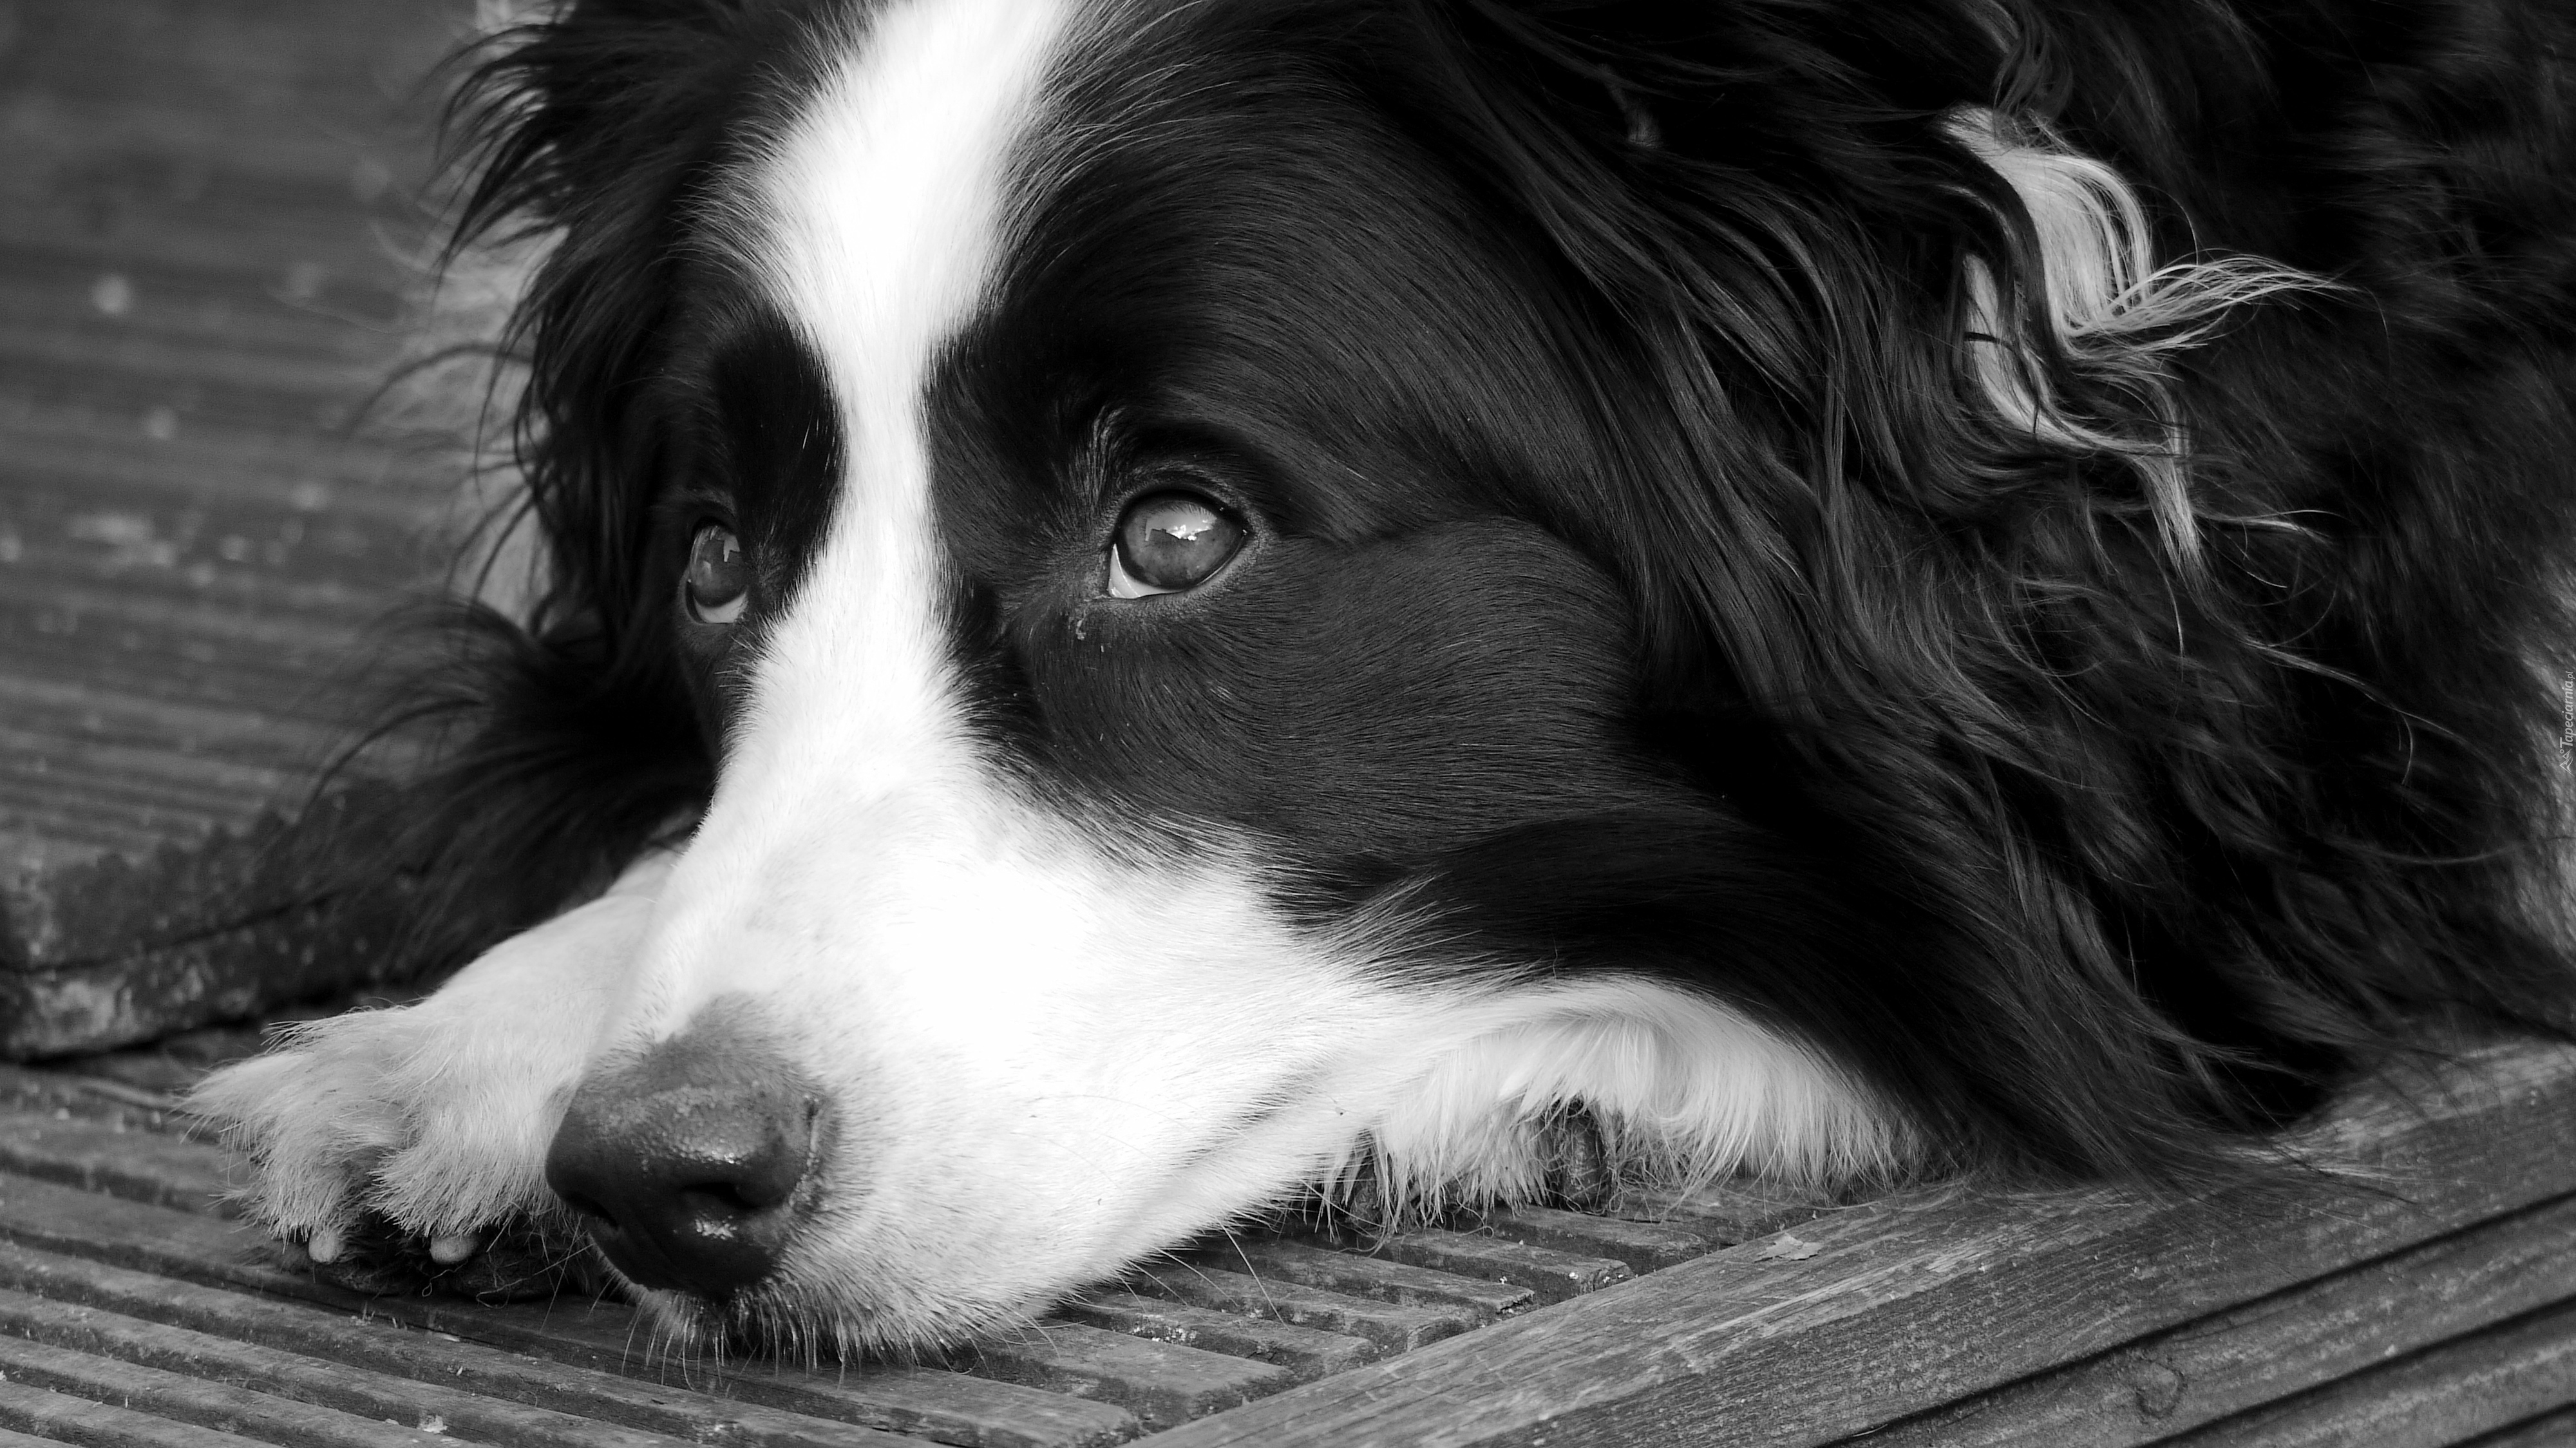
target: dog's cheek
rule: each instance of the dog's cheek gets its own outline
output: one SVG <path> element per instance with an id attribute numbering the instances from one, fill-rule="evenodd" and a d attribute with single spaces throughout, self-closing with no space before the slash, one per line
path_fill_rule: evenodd
<path id="1" fill-rule="evenodd" d="M 1397 867 L 1519 823 L 1629 804 L 1649 788 L 1617 725 L 1631 685 L 1628 613 L 1607 577 L 1563 544 L 1523 525 L 1486 519 L 1351 550 L 1299 539 L 1277 541 L 1203 597 L 1128 605 L 1098 600 L 1022 625 L 1020 643 L 1038 722 L 1041 764 L 1078 793 L 1142 813 L 1248 830 L 1303 865 L 1366 857 Z"/>

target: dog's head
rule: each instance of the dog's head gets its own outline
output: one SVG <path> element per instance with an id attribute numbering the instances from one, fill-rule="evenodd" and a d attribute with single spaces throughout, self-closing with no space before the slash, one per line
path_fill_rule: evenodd
<path id="1" fill-rule="evenodd" d="M 1630 1171 L 1866 1172 L 1928 1139 L 2064 1162 L 2118 1159 L 2110 1125 L 2176 1099 L 2169 1063 L 2037 939 L 2056 905 L 1999 882 L 2013 779 L 2055 770 L 2051 685 L 2010 666 L 2031 635 L 1976 561 L 2055 506 L 2087 522 L 2028 570 L 2129 567 L 2147 577 L 2192 549 L 2151 353 L 2109 300 L 2138 282 L 2142 222 L 2100 170 L 1958 105 L 1992 93 L 2005 50 L 1974 5 L 1530 8 L 1479 0 L 584 0 L 524 38 L 490 73 L 497 98 L 481 214 L 533 219 L 551 247 L 521 317 L 533 358 L 531 482 L 552 550 L 558 658 L 577 660 L 598 749 L 696 734 L 716 763 L 713 790 L 570 1104 L 553 1179 L 667 1303 L 871 1346 L 961 1336 L 1365 1165 L 1400 1205 L 1540 1188 L 1539 1123 L 1580 1102 Z M 2213 307 L 2229 278 L 2129 294 Z M 2162 585 L 2137 608 L 2165 628 L 2189 595 Z"/>

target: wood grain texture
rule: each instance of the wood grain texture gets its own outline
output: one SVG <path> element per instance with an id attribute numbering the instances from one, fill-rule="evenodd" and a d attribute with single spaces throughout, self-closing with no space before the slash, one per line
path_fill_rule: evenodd
<path id="1" fill-rule="evenodd" d="M 294 1355 L 324 1365 L 466 1389 L 481 1397 L 674 1439 L 735 1442 L 749 1448 L 822 1448 L 843 1440 L 844 1425 L 595 1373 L 446 1336 L 403 1330 L 391 1320 L 321 1310 L 311 1304 L 222 1290 L 0 1242 L 0 1285 L 57 1305 L 33 1319 L 41 1324 L 78 1323 L 64 1308 L 96 1308 L 214 1338 Z"/>
<path id="2" fill-rule="evenodd" d="M 1277 1277 L 1192 1263 L 1176 1267 L 1156 1266 L 1130 1274 L 1126 1284 L 1138 1292 L 1239 1315 L 1250 1315 L 1369 1341 L 1390 1355 L 1467 1331 L 1489 1317 L 1474 1307 L 1456 1304 L 1403 1305 L 1300 1286 Z"/>
<path id="3" fill-rule="evenodd" d="M 1578 1252 L 1478 1231 L 1419 1230 L 1403 1233 L 1378 1249 L 1387 1259 L 1481 1280 L 1528 1288 L 1539 1303 L 1562 1301 L 1634 1279 L 1634 1271 L 1623 1261 L 1597 1254 Z"/>
<path id="4" fill-rule="evenodd" d="M 112 1198 L 32 1179 L 0 1176 L 0 1237 L 40 1252 L 327 1309 L 342 1320 L 446 1337 L 566 1366 L 699 1392 L 713 1391 L 732 1403 L 988 1448 L 1085 1448 L 1133 1436 L 1137 1419 L 1124 1408 L 940 1370 L 874 1367 L 816 1374 L 749 1364 L 739 1371 L 662 1350 L 631 1309 L 616 1303 L 568 1303 L 550 1308 L 493 1307 L 455 1298 L 367 1297 L 273 1265 L 260 1254 L 258 1237 L 220 1218 Z"/>
<path id="5" fill-rule="evenodd" d="M 1236 1261 L 1255 1276 L 1355 1297 L 1376 1299 L 1406 1306 L 1467 1309 L 1480 1322 L 1524 1310 L 1538 1300 L 1534 1289 L 1515 1283 L 1471 1279 L 1385 1258 L 1336 1252 L 1298 1242 L 1249 1240 L 1231 1245 L 1219 1262 Z"/>
<path id="6" fill-rule="evenodd" d="M 1249 1315 L 1119 1291 L 1094 1291 L 1060 1305 L 1056 1314 L 1066 1320 L 1164 1342 L 1216 1351 L 1285 1368 L 1298 1382 L 1311 1380 L 1378 1358 L 1378 1345 L 1367 1338 L 1301 1326 L 1258 1315 Z"/>
<path id="7" fill-rule="evenodd" d="M 0 1289 L 0 1333 L 93 1358 L 140 1366 L 378 1421 L 435 1425 L 471 1441 L 514 1448 L 677 1448 L 687 1440 L 411 1377 L 359 1370 L 340 1363 L 125 1316 L 93 1307 L 71 1307 L 24 1292 Z M 864 1440 L 847 1440 L 817 1424 L 801 1440 L 814 1448 L 840 1441 L 861 1448 Z M 878 1444 L 901 1448 L 905 1440 L 875 1434 Z"/>
<path id="8" fill-rule="evenodd" d="M 20 860 L 80 858 L 104 849 L 140 854 L 219 824 L 243 825 L 309 775 L 345 717 L 346 698 L 327 688 L 368 622 L 429 570 L 422 532 L 444 514 L 454 482 L 404 470 L 387 439 L 355 427 L 394 359 L 430 218 L 417 199 L 429 177 L 433 99 L 420 82 L 466 30 L 470 5 L 441 0 L 19 0 L 0 58 L 0 480 L 0 610 L 0 827 Z"/>
<path id="9" fill-rule="evenodd" d="M 2576 1406 L 2567 1409 L 2543 1414 L 2458 1444 L 2453 1448 L 2576 1448 Z"/>
<path id="10" fill-rule="evenodd" d="M 2576 1199 L 2563 1198 L 2325 1277 L 2120 1348 L 2106 1355 L 1888 1428 L 1871 1438 L 1872 1448 L 2125 1448 L 2176 1434 L 2576 1296 Z"/>
<path id="11" fill-rule="evenodd" d="M 810 1371 L 667 1353 L 634 1312 L 614 1302 L 486 1306 L 453 1298 L 363 1298 L 283 1267 L 257 1234 L 217 1217 L 229 1163 L 217 1143 L 193 1138 L 165 1098 L 51 1073 L 0 1069 L 0 1331 L 110 1363 L 135 1363 L 338 1410 L 440 1419 L 474 1441 L 614 1448 L 627 1434 L 781 1448 L 869 1442 L 868 1432 L 902 1432 L 980 1448 L 1090 1448 L 1206 1415 L 1461 1331 L 1532 1302 L 1533 1290 L 1295 1242 L 1241 1242 L 1232 1261 L 1288 1261 L 1317 1281 L 1349 1281 L 1406 1301 L 1383 1300 L 1172 1262 L 1136 1276 L 1140 1287 L 1165 1277 L 1186 1287 L 1149 1294 L 1103 1290 L 1073 1302 L 1058 1317 L 957 1356 L 965 1372 L 859 1365 Z M 1481 1251 L 1509 1243 L 1452 1233 Z"/>
<path id="12" fill-rule="evenodd" d="M 197 1212 L 214 1210 L 230 1186 L 226 1154 L 211 1142 L 129 1126 L 124 1120 L 75 1115 L 66 1110 L 59 1117 L 42 1109 L 0 1110 L 0 1169 L 117 1196 Z"/>
<path id="13" fill-rule="evenodd" d="M 1236 1357 L 1164 1340 L 1142 1338 L 1077 1322 L 1047 1322 L 952 1355 L 950 1364 L 970 1373 L 1126 1407 L 1150 1430 L 1170 1427 L 1274 1393 L 1298 1380 L 1295 1371 L 1274 1362 Z"/>
<path id="14" fill-rule="evenodd" d="M 368 406 L 401 354 L 432 217 L 419 198 L 430 173 L 431 65 L 467 33 L 470 0 L 17 0 L 0 31 L 0 1058 L 25 1059 L 102 1048 L 369 982 L 386 933 L 381 912 L 345 919 L 281 885 L 271 849 L 359 711 L 351 670 L 371 622 L 439 577 L 460 474 Z"/>
<path id="15" fill-rule="evenodd" d="M 0 1335 L 0 1374 L 13 1384 L 37 1387 L 62 1395 L 149 1412 L 154 1416 L 298 1448 L 437 1448 L 441 1435 L 420 1424 L 366 1417 L 274 1396 L 228 1382 L 98 1357 L 85 1352 Z"/>
<path id="16" fill-rule="evenodd" d="M 111 1403 L 14 1382 L 0 1381 L 0 1427 L 30 1435 L 26 1442 L 73 1443 L 84 1448 L 238 1448 L 265 1441 L 134 1410 Z"/>
<path id="17" fill-rule="evenodd" d="M 1937 1192 L 1852 1208 L 1794 1229 L 1819 1251 L 1798 1261 L 1741 1246 L 1204 1421 L 1169 1435 L 1172 1448 L 1255 1445 L 1653 1444 L 1720 1440 L 1743 1445 L 1822 1445 L 2099 1352 L 2371 1258 L 2576 1190 L 2576 1049 L 2526 1044 L 2483 1048 L 2430 1079 L 2358 1092 L 2299 1142 L 2347 1175 L 2318 1181 L 2293 1202 L 2250 1194 L 2177 1202 L 2102 1190 L 2023 1198 Z"/>
<path id="18" fill-rule="evenodd" d="M 1638 1221 L 1535 1206 L 1491 1213 L 1478 1224 L 1478 1231 L 1502 1241 L 1548 1247 L 1583 1256 L 1617 1259 L 1639 1271 L 1655 1270 L 1704 1255 L 1714 1246 L 1709 1235 L 1664 1221 Z"/>
<path id="19" fill-rule="evenodd" d="M 2402 1448 L 2455 1443 L 2576 1402 L 2576 1302 L 2438 1345 L 2167 1441 L 2174 1448 Z"/>

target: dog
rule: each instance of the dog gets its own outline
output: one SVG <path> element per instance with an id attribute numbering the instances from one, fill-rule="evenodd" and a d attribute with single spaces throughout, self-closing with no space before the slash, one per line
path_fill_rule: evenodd
<path id="1" fill-rule="evenodd" d="M 2563 738 L 2576 429 L 2576 12 L 2531 0 L 568 0 L 488 53 L 459 105 L 478 159 L 460 234 L 535 250 L 511 332 L 528 368 L 516 439 L 544 581 L 519 616 L 461 607 L 442 695 L 478 722 L 418 790 L 425 958 L 480 955 L 426 1001 L 305 1026 L 198 1093 L 250 1152 L 249 1211 L 315 1265 L 466 1275 L 520 1241 L 581 1239 L 677 1334 L 888 1354 L 973 1340 L 1175 1244 L 1317 1198 L 1388 1220 L 1742 1174 L 1848 1189 L 1932 1176 L 2192 1186 L 2261 1170 L 2263 1135 L 2428 1028 L 2569 1025 Z"/>

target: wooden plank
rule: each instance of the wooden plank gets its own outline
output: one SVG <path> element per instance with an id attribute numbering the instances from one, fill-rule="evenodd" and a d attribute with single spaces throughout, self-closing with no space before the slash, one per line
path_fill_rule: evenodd
<path id="1" fill-rule="evenodd" d="M 241 832 L 219 829 L 189 850 L 168 847 L 139 862 L 112 855 L 58 867 L 24 867 L 0 877 L 0 1057 L 20 1060 L 105 1049 L 208 1023 L 240 1018 L 268 1006 L 347 990 L 384 980 L 385 949 L 408 894 L 400 880 L 318 897 L 307 882 L 323 875 L 317 863 L 382 837 L 400 811 L 399 796 L 378 787 L 335 793 L 290 826 L 272 813 Z"/>
<path id="2" fill-rule="evenodd" d="M 1235 1261 L 1252 1273 L 1296 1285 L 1411 1306 L 1464 1307 L 1476 1313 L 1480 1321 L 1519 1311 L 1534 1303 L 1537 1294 L 1525 1285 L 1476 1281 L 1404 1263 L 1334 1252 L 1294 1241 L 1246 1240 L 1230 1244 L 1214 1262 Z"/>
<path id="3" fill-rule="evenodd" d="M 493 1308 L 458 1298 L 369 1298 L 260 1261 L 252 1233 L 219 1219 L 97 1195 L 29 1178 L 0 1176 L 0 1236 L 37 1249 L 145 1273 L 318 1304 L 349 1315 L 644 1381 L 664 1382 L 787 1411 L 982 1448 L 1064 1448 L 1121 1441 L 1136 1431 L 1136 1416 L 1115 1404 L 1085 1401 L 946 1371 L 868 1366 L 816 1373 L 761 1365 L 736 1369 L 660 1351 L 629 1308 L 611 1302 Z"/>
<path id="4" fill-rule="evenodd" d="M 1124 1280 L 1138 1291 L 1229 1313 L 1255 1315 L 1322 1331 L 1366 1339 L 1388 1354 L 1398 1353 L 1466 1331 L 1491 1316 L 1474 1307 L 1452 1303 L 1409 1305 L 1382 1301 L 1203 1266 L 1157 1266 L 1132 1273 Z"/>
<path id="5" fill-rule="evenodd" d="M 1685 1189 L 1624 1187 L 1606 1214 L 1617 1219 L 1661 1224 L 1698 1234 L 1715 1246 L 1728 1246 L 1762 1237 L 1842 1209 L 1842 1205 L 1800 1188 L 1746 1179 L 1736 1179 Z"/>
<path id="6" fill-rule="evenodd" d="M 2167 1440 L 2175 1448 L 2402 1448 L 2449 1443 L 2517 1423 L 2576 1402 L 2576 1302 L 2415 1353 L 2288 1399 Z"/>
<path id="7" fill-rule="evenodd" d="M 1074 1323 L 1281 1366 L 1302 1383 L 1379 1357 L 1378 1345 L 1367 1339 L 1124 1292 L 1098 1291 L 1075 1297 L 1056 1308 L 1057 1315 Z"/>
<path id="8" fill-rule="evenodd" d="M 1170 1448 L 1222 1445 L 1453 1445 L 1533 1441 L 1654 1443 L 1714 1440 L 1751 1445 L 1824 1445 L 2316 1277 L 2340 1263 L 2395 1251 L 2576 1189 L 2576 1047 L 2519 1043 L 2468 1050 L 2459 1066 L 2354 1092 L 2331 1116 L 2295 1139 L 2304 1152 L 2351 1173 L 2284 1194 L 2244 1190 L 2186 1202 L 2105 1189 L 2044 1196 L 1987 1196 L 1960 1189 L 1920 1193 L 1836 1213 L 1797 1227 L 1798 1252 L 1768 1254 L 1752 1243 L 1294 1390 L 1176 1431 Z"/>
<path id="9" fill-rule="evenodd" d="M 0 1110 L 0 1169 L 130 1199 L 197 1212 L 213 1211 L 230 1188 L 226 1152 L 213 1142 L 129 1127 L 122 1119 L 95 1119 L 61 1107 L 54 1110 Z"/>
<path id="10" fill-rule="evenodd" d="M 961 1361 L 968 1370 L 985 1377 L 1126 1408 L 1147 1426 L 1167 1426 L 1251 1400 L 1315 1375 L 1319 1364 L 1366 1356 L 1367 1345 L 1287 1326 L 1266 1332 L 1251 1321 L 1211 1316 L 1197 1325 L 1196 1339 L 1140 1341 L 1124 1323 L 1115 1332 L 1077 1322 L 1041 1327 L 1024 1340 L 990 1343 Z M 12 1230 L 23 1240 L 56 1250 L 85 1251 L 135 1267 L 214 1281 L 319 1296 L 335 1291 L 240 1259 L 252 1240 L 225 1228 L 136 1220 L 140 1208 L 73 1197 L 34 1203 Z M 442 1300 L 415 1302 L 377 1299 L 368 1306 L 434 1328 L 578 1358 L 603 1368 L 631 1353 L 633 1319 L 625 1308 L 602 1304 L 585 1308 L 581 1321 L 548 1320 L 536 1328 L 513 1311 Z M 811 1411 L 815 1393 L 846 1411 L 845 1393 L 867 1399 L 872 1382 L 864 1375 L 853 1379 L 764 1384 L 768 1394 L 799 1393 L 798 1406 Z M 52 1134 L 69 1134 L 96 1150 L 123 1139 L 93 1123 L 39 1120 Z M 213 1150 L 195 1142 L 166 1142 L 182 1155 L 179 1169 L 202 1168 Z M 0 1208 L 17 1204 L 0 1194 Z"/>
<path id="11" fill-rule="evenodd" d="M 24 1442 L 51 1444 L 67 1442 L 90 1448 L 244 1448 L 254 1440 L 206 1427 L 174 1421 L 116 1405 L 0 1379 L 0 1425 L 34 1435 Z"/>
<path id="12" fill-rule="evenodd" d="M 1887 1428 L 1872 1436 L 1872 1448 L 2123 1448 L 2147 1444 L 2576 1295 L 2576 1199 L 2561 1198 L 2132 1343 L 2108 1354 Z"/>
<path id="13" fill-rule="evenodd" d="M 256 862 L 362 709 L 347 662 L 362 656 L 367 624 L 436 579 L 460 475 L 390 426 L 354 426 L 408 343 L 402 325 L 423 279 L 415 260 L 436 211 L 417 198 L 430 173 L 435 92 L 417 83 L 468 28 L 468 0 L 97 0 L 12 7 L 5 54 L 11 144 L 0 152 L 0 727 L 0 1059 L 36 1059 L 112 1046 L 376 982 L 393 903 L 375 898 L 303 903 Z"/>
<path id="14" fill-rule="evenodd" d="M 72 1352 L 151 1368 L 376 1420 L 406 1422 L 503 1448 L 677 1448 L 688 1440 L 461 1389 L 449 1384 L 357 1369 L 343 1362 L 319 1361 L 291 1352 L 0 1289 L 0 1332 Z M 855 1447 L 905 1448 L 906 1439 L 860 1430 L 845 1438 L 819 1422 L 796 1441 L 808 1446 L 845 1442 Z"/>
<path id="15" fill-rule="evenodd" d="M 1473 1279 L 1528 1288 L 1540 1303 L 1558 1302 L 1634 1279 L 1635 1272 L 1623 1261 L 1482 1234 L 1425 1229 L 1405 1232 L 1378 1245 L 1376 1250 L 1387 1259 Z"/>
<path id="16" fill-rule="evenodd" d="M 988 1341 L 954 1354 L 950 1364 L 969 1373 L 1116 1404 L 1132 1411 L 1148 1430 L 1170 1427 L 1263 1397 L 1293 1385 L 1298 1376 L 1286 1367 L 1069 1322 L 1036 1324 L 1020 1335 Z"/>
<path id="17" fill-rule="evenodd" d="M 852 1431 L 845 1424 L 653 1385 L 468 1343 L 451 1335 L 405 1330 L 399 1323 L 181 1282 L 9 1244 L 0 1244 L 0 1286 L 59 1304 L 78 1304 L 332 1364 L 457 1388 L 512 1403 L 641 1430 L 648 1436 L 741 1444 L 748 1448 L 822 1448 L 845 1441 Z M 1070 1441 L 1040 1435 L 1018 1441 L 1017 1448 Z"/>
<path id="18" fill-rule="evenodd" d="M 179 1091 L 209 1068 L 199 1063 L 192 1075 L 165 1088 L 139 1088 L 122 1079 L 104 1078 L 84 1070 L 28 1070 L 0 1064 L 0 1104 L 50 1115 L 62 1110 L 82 1119 L 119 1120 L 130 1130 L 185 1132 L 191 1125 L 179 1110 Z M 240 1037 L 255 1049 L 257 1037 L 253 1031 Z M 189 1043 L 178 1043 L 183 1052 Z"/>
<path id="19" fill-rule="evenodd" d="M 86 1353 L 0 1336 L 0 1374 L 10 1382 L 142 1411 L 156 1416 L 295 1448 L 438 1448 L 442 1433 L 425 1426 L 364 1417 L 186 1375 L 92 1356 Z"/>
<path id="20" fill-rule="evenodd" d="M 1619 1260 L 1642 1274 L 1707 1254 L 1714 1246 L 1709 1233 L 1694 1231 L 1662 1221 L 1640 1221 L 1532 1206 L 1490 1213 L 1477 1222 L 1476 1231 L 1505 1241 L 1547 1247 L 1578 1255 Z"/>
<path id="21" fill-rule="evenodd" d="M 2541 1415 L 2459 1444 L 2453 1448 L 2569 1448 L 2576 1443 L 2576 1406 L 2566 1409 Z"/>

